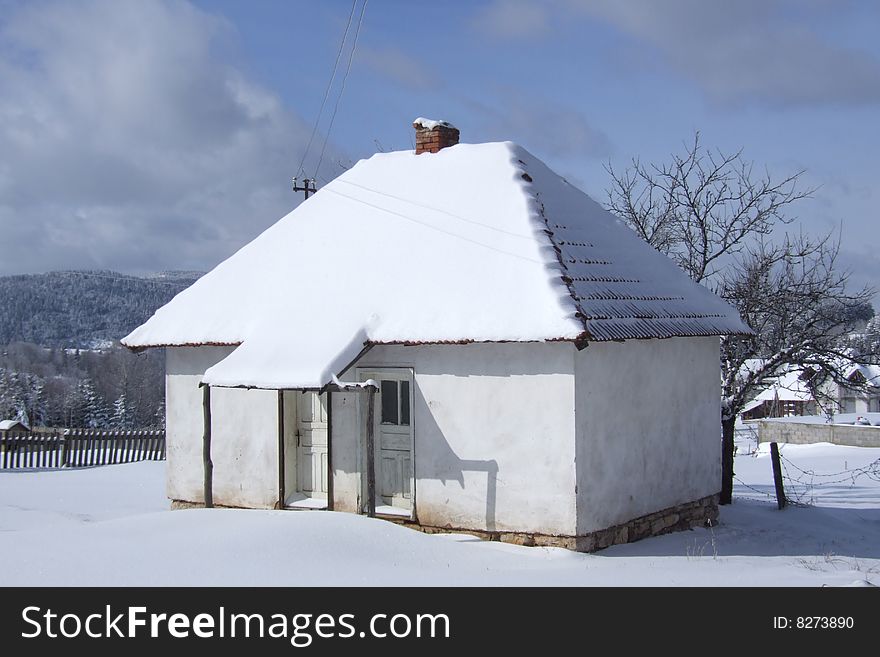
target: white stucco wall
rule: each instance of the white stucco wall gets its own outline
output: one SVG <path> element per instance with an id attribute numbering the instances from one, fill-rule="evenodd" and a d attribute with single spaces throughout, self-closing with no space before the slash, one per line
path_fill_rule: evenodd
<path id="1" fill-rule="evenodd" d="M 574 535 L 602 529 L 658 510 L 717 493 L 720 479 L 718 339 L 712 338 L 593 343 L 579 353 L 570 343 L 376 346 L 340 378 L 353 381 L 359 368 L 408 367 L 415 371 L 413 408 L 416 514 L 421 524 L 468 529 Z M 214 487 L 215 504 L 271 509 L 278 497 L 278 392 L 212 388 Z M 167 493 L 173 499 L 202 502 L 202 393 L 197 384 L 205 370 L 231 352 L 231 348 L 167 348 L 166 355 L 168 466 Z M 334 509 L 357 513 L 364 493 L 364 433 L 366 410 L 362 393 L 333 393 L 331 399 Z"/>
<path id="2" fill-rule="evenodd" d="M 718 338 L 711 337 L 656 340 L 633 340 L 622 343 L 593 343 L 576 354 L 577 453 L 577 530 L 581 534 L 615 525 L 646 514 L 717 493 L 720 488 L 720 383 Z"/>
<path id="3" fill-rule="evenodd" d="M 569 343 L 379 346 L 372 349 L 355 366 L 359 368 L 394 366 L 414 368 L 414 428 L 415 494 L 417 517 L 421 524 L 471 529 L 570 535 L 575 532 L 574 387 L 574 347 Z M 355 497 L 362 485 L 357 459 L 363 460 L 357 415 L 365 416 L 365 405 L 356 400 L 357 395 L 334 393 L 332 410 L 334 483 L 335 509 L 357 507 Z M 343 378 L 352 379 L 356 375 L 354 367 Z"/>
<path id="4" fill-rule="evenodd" d="M 365 460 L 361 450 L 365 438 L 362 431 L 366 421 L 366 405 L 361 401 L 362 393 L 352 393 L 334 392 L 329 395 L 332 433 L 331 441 L 333 477 L 333 510 L 355 513 L 360 512 L 363 493 L 362 474 Z M 354 380 L 353 370 L 346 380 Z"/>
<path id="5" fill-rule="evenodd" d="M 278 419 L 277 391 L 212 388 L 212 454 L 214 485 L 213 489 L 214 503 L 220 505 L 261 508 L 271 508 L 278 500 Z M 219 347 L 177 347 L 166 349 L 166 386 L 167 494 L 170 499 L 203 502 L 203 477 L 202 454 L 203 421 L 202 390 L 197 386 L 205 370 L 229 354 L 233 348 Z"/>

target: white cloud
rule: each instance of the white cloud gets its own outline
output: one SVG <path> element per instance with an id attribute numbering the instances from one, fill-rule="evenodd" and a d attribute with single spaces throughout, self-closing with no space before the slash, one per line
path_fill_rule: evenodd
<path id="1" fill-rule="evenodd" d="M 529 0 L 495 0 L 480 10 L 473 21 L 473 25 L 478 29 L 494 37 L 507 38 L 532 37 L 546 35 L 549 31 L 548 11 L 546 6 Z"/>
<path id="2" fill-rule="evenodd" d="M 359 48 L 358 53 L 360 61 L 371 69 L 409 89 L 420 91 L 437 87 L 438 77 L 421 62 L 411 55 L 397 48 L 391 47 L 372 47 L 364 45 Z"/>
<path id="3" fill-rule="evenodd" d="M 474 24 L 485 33 L 500 38 L 551 37 L 550 25 L 569 25 L 588 20 L 613 28 L 651 49 L 642 64 L 648 68 L 659 60 L 698 85 L 708 98 L 718 104 L 738 106 L 753 103 L 775 106 L 863 105 L 880 103 L 880 59 L 874 54 L 834 41 L 829 25 L 855 26 L 880 20 L 877 4 L 858 4 L 825 0 L 736 0 L 550 0 L 542 3 L 496 0 L 475 14 Z"/>
<path id="4" fill-rule="evenodd" d="M 0 227 L 7 246 L 0 273 L 74 267 L 106 267 L 126 270 L 211 267 L 288 210 L 298 201 L 287 185 L 309 131 L 303 122 L 283 107 L 277 96 L 246 78 L 233 56 L 237 35 L 231 25 L 180 0 L 88 0 L 76 3 L 57 2 L 17 5 L 0 24 L 0 215 Z"/>
<path id="5" fill-rule="evenodd" d="M 578 157 L 605 159 L 613 152 L 612 142 L 603 131 L 595 127 L 580 111 L 542 99 L 536 99 L 510 88 L 497 89 L 498 99 L 491 105 L 469 99 L 463 100 L 475 113 L 479 120 L 481 137 L 487 140 L 504 140 L 513 139 L 539 156 L 554 158 Z"/>
<path id="6" fill-rule="evenodd" d="M 658 49 L 673 67 L 695 81 L 712 100 L 719 103 L 739 105 L 754 102 L 780 106 L 813 105 L 872 104 L 880 102 L 880 60 L 868 53 L 834 43 L 823 26 L 834 21 L 859 21 L 858 13 L 842 3 L 783 0 L 743 0 L 736 2 L 721 0 L 668 0 L 664 2 L 649 0 L 563 0 L 561 6 L 602 21 Z"/>

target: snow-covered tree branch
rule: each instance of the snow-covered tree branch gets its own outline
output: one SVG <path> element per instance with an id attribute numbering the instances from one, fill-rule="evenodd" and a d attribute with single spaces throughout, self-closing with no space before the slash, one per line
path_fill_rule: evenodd
<path id="1" fill-rule="evenodd" d="M 636 159 L 622 174 L 607 166 L 613 182 L 608 192 L 608 208 L 620 216 L 645 240 L 675 260 L 695 281 L 704 284 L 731 303 L 755 332 L 755 336 L 726 336 L 721 339 L 722 399 L 722 472 L 721 503 L 730 503 L 732 496 L 735 416 L 765 387 L 768 378 L 796 370 L 819 399 L 830 381 L 856 390 L 869 384 L 849 376 L 855 363 L 880 363 L 880 341 L 866 342 L 856 351 L 844 339 L 872 311 L 870 303 L 875 291 L 868 287 L 850 291 L 849 274 L 838 265 L 839 244 L 831 234 L 818 238 L 785 232 L 792 219 L 787 213 L 791 205 L 810 196 L 813 190 L 801 187 L 802 170 L 776 181 L 768 172 L 756 174 L 753 165 L 738 152 L 728 155 L 702 147 L 699 132 L 681 155 L 673 155 L 670 163 L 646 165 Z"/>

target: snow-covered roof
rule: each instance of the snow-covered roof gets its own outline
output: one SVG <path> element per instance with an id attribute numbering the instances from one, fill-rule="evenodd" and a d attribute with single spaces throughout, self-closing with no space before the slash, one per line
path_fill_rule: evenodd
<path id="1" fill-rule="evenodd" d="M 737 378 L 744 379 L 750 375 L 761 371 L 767 361 L 762 358 L 746 358 L 740 367 L 737 374 Z"/>
<path id="2" fill-rule="evenodd" d="M 6 431 L 15 429 L 18 427 L 22 427 L 26 430 L 28 429 L 27 425 L 23 422 L 18 420 L 0 420 L 0 431 Z"/>
<path id="3" fill-rule="evenodd" d="M 791 370 L 774 378 L 773 383 L 756 395 L 755 400 L 770 401 L 777 399 L 781 401 L 813 401 L 813 395 L 809 388 L 807 381 L 803 380 L 801 370 Z"/>
<path id="4" fill-rule="evenodd" d="M 741 415 L 746 413 L 764 404 L 766 400 L 760 399 L 753 399 L 753 400 L 745 404 L 740 412 Z"/>
<path id="5" fill-rule="evenodd" d="M 176 297 L 122 341 L 130 347 L 219 344 L 242 345 L 205 374 L 208 384 L 276 388 L 322 387 L 349 365 L 366 346 L 379 343 L 580 340 L 590 341 L 727 334 L 750 331 L 733 308 L 681 272 L 673 262 L 647 245 L 619 220 L 518 145 L 508 143 L 459 144 L 432 154 L 415 155 L 412 151 L 377 154 L 348 170 Z"/>
<path id="6" fill-rule="evenodd" d="M 857 373 L 861 374 L 867 383 L 873 386 L 880 386 L 880 365 L 871 364 L 850 363 L 846 370 L 845 376 L 849 379 Z"/>

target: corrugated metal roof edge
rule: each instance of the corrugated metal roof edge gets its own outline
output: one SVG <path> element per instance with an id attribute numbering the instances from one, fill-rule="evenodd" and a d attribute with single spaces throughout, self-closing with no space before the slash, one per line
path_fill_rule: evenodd
<path id="1" fill-rule="evenodd" d="M 560 279 L 567 289 L 576 309 L 575 315 L 582 324 L 584 331 L 581 337 L 574 340 L 585 344 L 591 341 L 620 341 L 628 339 L 665 339 L 675 337 L 703 337 L 727 335 L 754 335 L 754 330 L 742 331 L 731 331 L 717 327 L 708 326 L 704 329 L 683 331 L 674 329 L 667 331 L 654 327 L 642 332 L 634 332 L 631 327 L 615 327 L 612 331 L 618 335 L 608 336 L 597 335 L 589 329 L 591 320 L 574 285 L 575 276 L 571 275 L 570 271 L 562 255 L 561 245 L 567 241 L 559 239 L 552 228 L 544 206 L 537 192 L 533 192 L 532 195 L 537 206 L 539 214 L 546 227 L 543 231 L 555 253 L 560 269 Z M 721 318 L 721 315 L 705 315 L 701 317 L 681 318 L 631 318 L 642 320 L 648 320 L 652 322 L 675 322 L 683 319 L 694 320 L 700 318 Z M 525 162 L 519 159 L 521 176 L 531 185 L 532 179 L 525 169 Z M 741 318 L 737 317 L 742 325 L 747 326 Z M 549 340 L 566 340 L 561 338 Z"/>
<path id="2" fill-rule="evenodd" d="M 602 335 L 591 334 L 587 331 L 575 337 L 559 337 L 523 340 L 503 339 L 498 340 L 467 338 L 436 340 L 414 340 L 408 339 L 377 341 L 369 341 L 365 343 L 365 347 L 383 345 L 422 346 L 433 345 L 497 344 L 538 344 L 548 342 L 571 342 L 577 345 L 585 345 L 591 342 L 609 342 L 614 341 L 683 338 L 692 337 L 707 337 L 729 335 L 752 335 L 753 333 L 738 331 L 734 332 L 718 330 L 709 331 L 672 331 L 659 335 L 636 334 Z M 154 348 L 193 347 L 239 347 L 243 342 L 225 342 L 208 341 L 204 342 L 170 343 L 158 343 L 133 346 L 122 344 L 132 351 L 138 352 Z"/>
<path id="3" fill-rule="evenodd" d="M 559 277 L 567 289 L 575 310 L 575 316 L 580 322 L 583 328 L 583 333 L 576 340 L 581 341 L 590 337 L 583 308 L 580 302 L 567 266 L 562 257 L 562 252 L 551 227 L 543 204 L 537 191 L 532 191 L 531 194 L 545 227 L 543 231 L 549 245 L 554 251 L 560 270 Z M 519 165 L 520 177 L 530 188 L 534 179 L 526 172 L 526 164 L 522 159 L 518 159 Z M 579 350 L 584 347 L 578 346 Z"/>
<path id="4" fill-rule="evenodd" d="M 425 341 L 418 340 L 372 341 L 368 344 L 375 346 L 386 345 L 420 346 L 437 345 L 495 344 L 538 344 L 550 342 L 569 342 L 586 345 L 592 342 L 619 342 L 629 340 L 640 340 L 700 337 L 720 337 L 726 335 L 751 335 L 744 332 L 726 332 L 709 331 L 705 332 L 679 332 L 660 335 L 633 335 L 625 337 L 617 337 L 587 336 L 586 332 L 579 337 L 563 337 L 528 340 L 486 340 L 468 339 Z"/>
<path id="5" fill-rule="evenodd" d="M 243 341 L 229 342 L 210 341 L 198 342 L 174 343 L 160 343 L 133 345 L 126 344 L 123 340 L 119 343 L 131 351 L 137 353 L 148 349 L 159 348 L 182 347 L 237 347 L 241 345 Z"/>

